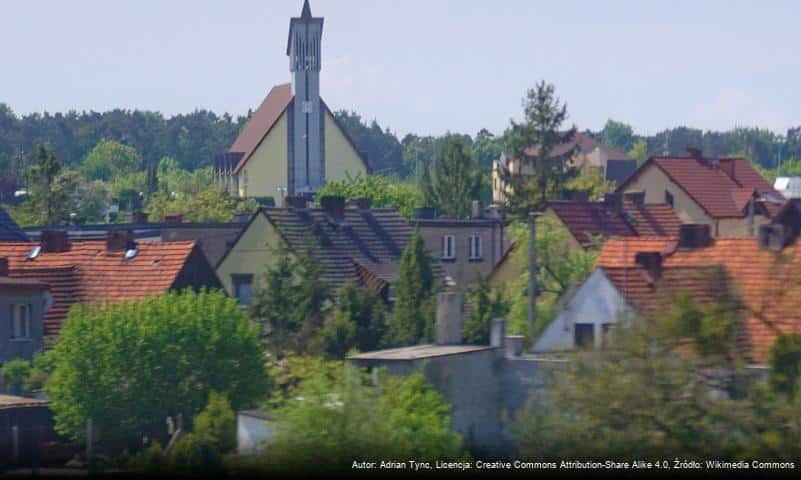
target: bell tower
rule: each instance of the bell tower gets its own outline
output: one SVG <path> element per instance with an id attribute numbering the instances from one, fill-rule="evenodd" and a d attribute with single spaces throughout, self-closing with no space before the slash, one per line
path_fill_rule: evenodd
<path id="1" fill-rule="evenodd" d="M 304 0 L 301 16 L 291 18 L 287 45 L 294 100 L 289 112 L 288 144 L 289 148 L 288 183 L 288 195 L 296 195 L 316 191 L 325 182 L 324 135 L 323 115 L 319 91 L 319 80 L 321 65 L 321 40 L 323 25 L 323 17 L 313 17 L 308 0 Z"/>

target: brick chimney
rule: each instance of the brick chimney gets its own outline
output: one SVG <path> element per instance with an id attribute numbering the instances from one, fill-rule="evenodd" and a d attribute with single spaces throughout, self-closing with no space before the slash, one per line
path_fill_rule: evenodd
<path id="1" fill-rule="evenodd" d="M 305 197 L 301 196 L 289 196 L 289 195 L 284 198 L 285 208 L 302 209 L 306 209 L 308 201 Z"/>
<path id="2" fill-rule="evenodd" d="M 703 158 L 701 149 L 697 148 L 688 147 L 686 150 L 688 156 L 695 159 L 701 162 Z"/>
<path id="3" fill-rule="evenodd" d="M 471 203 L 471 219 L 479 219 L 483 217 L 483 208 L 482 204 L 480 200 L 473 200 Z"/>
<path id="4" fill-rule="evenodd" d="M 462 311 L 464 300 L 464 295 L 460 292 L 445 292 L 437 294 L 436 322 L 436 345 L 458 345 L 462 343 Z"/>
<path id="5" fill-rule="evenodd" d="M 323 196 L 320 200 L 321 207 L 329 217 L 337 221 L 343 221 L 345 217 L 345 198 L 341 196 Z"/>
<path id="6" fill-rule="evenodd" d="M 67 232 L 62 230 L 43 230 L 40 235 L 40 243 L 42 248 L 42 252 L 49 253 L 55 253 L 64 252 L 69 250 L 69 241 Z"/>
<path id="7" fill-rule="evenodd" d="M 662 266 L 662 255 L 658 252 L 638 252 L 635 257 L 635 263 L 640 266 L 643 267 L 654 280 L 658 280 L 661 276 Z"/>
<path id="8" fill-rule="evenodd" d="M 123 251 L 133 247 L 135 245 L 133 232 L 130 230 L 110 230 L 107 235 L 106 240 L 106 250 L 112 252 L 119 251 Z"/>
<path id="9" fill-rule="evenodd" d="M 681 224 L 679 232 L 679 248 L 686 249 L 692 249 L 707 247 L 711 242 L 710 227 L 706 224 Z"/>
<path id="10" fill-rule="evenodd" d="M 138 211 L 132 213 L 132 223 L 135 224 L 140 225 L 149 223 L 148 222 L 148 214 L 144 212 Z"/>
<path id="11" fill-rule="evenodd" d="M 165 223 L 174 224 L 178 224 L 182 223 L 183 219 L 183 214 L 178 213 L 180 214 L 177 214 L 165 215 L 165 220 L 164 218 Z"/>
<path id="12" fill-rule="evenodd" d="M 371 207 L 371 199 L 366 197 L 358 197 L 352 198 L 348 201 L 348 206 L 354 207 L 360 210 L 369 210 Z"/>
<path id="13" fill-rule="evenodd" d="M 0 277 L 8 277 L 9 272 L 9 268 L 8 261 L 7 257 L 0 257 Z"/>

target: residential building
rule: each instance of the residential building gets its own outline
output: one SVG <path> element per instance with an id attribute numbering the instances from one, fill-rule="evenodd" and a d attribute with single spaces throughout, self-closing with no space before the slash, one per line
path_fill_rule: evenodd
<path id="1" fill-rule="evenodd" d="M 220 282 L 195 241 L 160 242 L 156 241 L 136 241 L 131 231 L 110 231 L 105 240 L 71 240 L 65 231 L 41 231 L 40 242 L 0 242 L 0 257 L 7 257 L 9 278 L 38 280 L 48 285 L 53 297 L 52 306 L 44 315 L 44 338 L 55 337 L 58 333 L 70 307 L 77 303 L 100 303 L 139 299 L 185 288 L 222 288 Z"/>
<path id="2" fill-rule="evenodd" d="M 44 443 L 65 440 L 55 433 L 53 415 L 46 400 L 9 395 L 0 395 L 0 469 L 18 466 L 40 465 L 50 459 L 46 458 L 41 448 Z"/>
<path id="3" fill-rule="evenodd" d="M 39 280 L 20 278 L 8 278 L 8 260 L 0 257 L 0 365 L 7 361 L 19 358 L 31 361 L 33 354 L 41 350 L 43 345 L 43 315 L 52 303 L 52 296 L 47 285 Z"/>
<path id="4" fill-rule="evenodd" d="M 488 277 L 508 249 L 510 243 L 504 231 L 506 221 L 503 217 L 500 209 L 491 207 L 485 210 L 477 200 L 473 205 L 471 217 L 466 219 L 435 218 L 431 209 L 425 208 L 418 209 L 416 217 L 410 221 L 411 225 L 419 231 L 426 245 L 434 257 L 439 259 L 449 283 L 458 287 L 475 288 L 478 284 L 480 279 Z"/>
<path id="5" fill-rule="evenodd" d="M 619 185 L 631 174 L 636 170 L 636 161 L 626 153 L 604 144 L 588 133 L 577 132 L 572 141 L 554 147 L 549 154 L 554 158 L 561 158 L 571 150 L 575 149 L 573 156 L 568 160 L 568 165 L 576 168 L 585 174 L 598 174 L 604 179 Z M 533 175 L 533 165 L 520 161 L 507 153 L 503 153 L 498 160 L 493 161 L 492 189 L 493 193 L 493 202 L 497 204 L 505 204 L 510 187 L 504 182 L 502 172 L 507 171 L 514 175 Z M 536 145 L 525 150 L 525 155 L 534 157 L 538 154 Z"/>
<path id="6" fill-rule="evenodd" d="M 329 180 L 338 180 L 370 171 L 365 154 L 360 152 L 320 95 L 320 82 L 323 18 L 312 16 L 309 1 L 305 0 L 300 17 L 291 18 L 286 53 L 288 57 L 292 82 L 273 87 L 260 106 L 256 109 L 227 153 L 218 156 L 215 161 L 214 174 L 222 189 L 242 197 L 272 197 L 277 205 L 283 205 L 284 197 L 313 193 Z"/>
<path id="7" fill-rule="evenodd" d="M 303 197 L 288 197 L 289 208 L 262 208 L 254 215 L 216 267 L 217 273 L 227 292 L 243 304 L 250 304 L 253 290 L 258 287 L 261 278 L 269 266 L 274 264 L 279 248 L 286 248 L 293 256 L 310 255 L 320 268 L 320 279 L 335 289 L 349 283 L 375 291 L 387 301 L 392 301 L 395 291 L 390 287 L 398 275 L 400 258 L 413 233 L 412 226 L 393 208 L 370 208 L 369 200 L 361 199 L 347 207 L 343 197 L 322 197 L 321 208 L 311 208 Z M 442 278 L 441 268 L 437 261 L 434 274 Z"/>
<path id="8" fill-rule="evenodd" d="M 783 197 L 787 199 L 794 198 L 801 198 L 801 177 L 777 177 L 774 183 L 774 189 L 781 193 Z"/>
<path id="9" fill-rule="evenodd" d="M 596 263 L 597 269 L 571 298 L 567 299 L 560 313 L 535 343 L 535 351 L 565 350 L 586 342 L 576 331 L 576 325 L 590 323 L 592 327 L 577 327 L 594 330 L 593 346 L 602 346 L 603 325 L 615 323 L 626 309 L 657 319 L 675 307 L 675 294 L 686 293 L 700 304 L 725 304 L 733 307 L 737 317 L 734 347 L 752 364 L 763 365 L 768 362 L 770 349 L 780 334 L 801 332 L 801 291 L 797 279 L 801 273 L 796 239 L 785 226 L 767 225 L 762 228 L 758 237 L 711 237 L 708 224 L 683 226 L 679 237 L 621 237 L 609 239 L 605 244 Z M 610 305 L 590 315 L 586 305 Z"/>
<path id="10" fill-rule="evenodd" d="M 666 203 L 672 205 L 677 216 L 685 223 L 709 225 L 713 236 L 734 236 L 755 235 L 759 226 L 768 223 L 784 202 L 784 198 L 743 158 L 705 158 L 700 150 L 690 148 L 686 157 L 652 157 L 633 174 L 619 187 L 618 192 L 645 192 L 645 203 Z"/>

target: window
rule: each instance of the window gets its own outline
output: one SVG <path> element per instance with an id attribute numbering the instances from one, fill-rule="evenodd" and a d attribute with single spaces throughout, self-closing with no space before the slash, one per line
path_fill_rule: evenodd
<path id="1" fill-rule="evenodd" d="M 31 338 L 31 327 L 32 305 L 28 304 L 26 305 L 10 305 L 9 326 L 10 338 L 15 339 L 26 340 Z"/>
<path id="2" fill-rule="evenodd" d="M 674 200 L 673 196 L 670 192 L 666 190 L 665 193 L 665 203 L 669 204 L 672 208 L 674 205 Z"/>
<path id="3" fill-rule="evenodd" d="M 472 235 L 468 238 L 469 252 L 469 259 L 474 260 L 482 258 L 482 246 L 481 237 L 477 235 Z"/>
<path id="4" fill-rule="evenodd" d="M 234 296 L 240 305 L 251 306 L 252 298 L 252 286 L 253 274 L 231 274 L 233 286 Z"/>
<path id="5" fill-rule="evenodd" d="M 594 348 L 594 324 L 576 323 L 574 326 L 574 343 L 577 348 Z"/>
<path id="6" fill-rule="evenodd" d="M 456 255 L 455 250 L 455 240 L 453 235 L 446 235 L 442 237 L 442 259 L 454 259 Z"/>

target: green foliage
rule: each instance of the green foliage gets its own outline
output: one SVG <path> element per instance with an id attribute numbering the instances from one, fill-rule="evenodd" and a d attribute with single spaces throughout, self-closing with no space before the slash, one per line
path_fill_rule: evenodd
<path id="1" fill-rule="evenodd" d="M 328 356 L 342 359 L 349 350 L 369 351 L 378 349 L 386 329 L 383 301 L 377 294 L 371 291 L 359 288 L 352 284 L 346 284 L 337 293 L 334 307 L 327 317 L 319 333 L 322 349 Z"/>
<path id="2" fill-rule="evenodd" d="M 299 356 L 293 355 L 288 355 L 282 358 L 273 358 L 268 366 L 269 377 L 273 383 L 271 395 L 267 402 L 267 406 L 274 409 L 284 406 L 289 401 L 297 397 L 300 384 L 310 378 L 323 377 L 326 382 L 334 383 L 339 379 L 345 366 L 343 360 L 326 360 L 320 356 L 303 355 Z"/>
<path id="3" fill-rule="evenodd" d="M 315 338 L 324 321 L 331 302 L 331 293 L 329 287 L 319 279 L 319 265 L 310 254 L 292 255 L 284 246 L 276 249 L 274 263 L 267 267 L 262 281 L 254 291 L 251 315 L 261 326 L 262 337 L 268 346 L 270 353 L 280 356 L 292 352 L 300 353 L 305 352 Z"/>
<path id="4" fill-rule="evenodd" d="M 229 400 L 227 394 L 210 391 L 207 406 L 193 419 L 193 432 L 200 437 L 208 440 L 222 453 L 232 452 L 236 447 L 236 415 L 232 408 Z"/>
<path id="5" fill-rule="evenodd" d="M 628 153 L 631 157 L 635 159 L 638 167 L 645 163 L 649 157 L 648 148 L 647 142 L 643 139 L 637 139 Z"/>
<path id="6" fill-rule="evenodd" d="M 771 367 L 770 382 L 772 386 L 776 391 L 792 396 L 798 391 L 798 384 L 801 377 L 801 335 L 795 334 L 786 334 L 780 336 L 772 347 L 770 353 L 770 363 Z"/>
<path id="7" fill-rule="evenodd" d="M 478 289 L 469 295 L 470 301 L 472 305 L 472 309 L 469 317 L 463 328 L 463 338 L 466 343 L 479 344 L 488 344 L 489 340 L 491 321 L 495 318 L 505 318 L 509 311 L 509 306 L 500 291 L 491 291 L 486 278 L 481 278 Z"/>
<path id="8" fill-rule="evenodd" d="M 78 186 L 78 178 L 76 173 L 67 170 L 63 170 L 61 165 L 50 148 L 42 144 L 37 147 L 33 163 L 26 172 L 29 188 L 29 199 L 14 210 L 14 218 L 20 220 L 20 226 L 41 225 L 57 225 L 69 222 L 74 209 L 75 192 Z"/>
<path id="9" fill-rule="evenodd" d="M 162 222 L 167 215 L 182 214 L 184 222 L 231 222 L 235 215 L 242 213 L 251 213 L 256 211 L 258 207 L 254 199 L 245 199 L 229 196 L 213 186 L 204 190 L 190 194 L 184 194 L 173 197 L 160 192 L 151 195 L 146 202 L 145 209 L 149 215 L 148 220 L 154 222 Z"/>
<path id="10" fill-rule="evenodd" d="M 0 369 L 0 376 L 2 376 L 4 386 L 8 390 L 13 390 L 22 387 L 30 376 L 32 370 L 31 363 L 26 360 L 17 358 L 3 363 Z"/>
<path id="11" fill-rule="evenodd" d="M 633 130 L 631 126 L 622 122 L 618 122 L 612 119 L 608 119 L 601 132 L 601 141 L 608 145 L 623 151 L 629 151 L 634 146 L 635 138 Z"/>
<path id="12" fill-rule="evenodd" d="M 441 396 L 418 373 L 404 379 L 382 378 L 379 387 L 367 385 L 356 370 L 349 368 L 333 378 L 321 373 L 314 373 L 302 381 L 295 396 L 274 413 L 277 420 L 275 436 L 269 448 L 264 454 L 265 466 L 272 470 L 284 470 L 295 473 L 312 469 L 316 472 L 349 468 L 354 459 L 365 460 L 408 458 L 427 460 L 457 458 L 462 439 L 450 429 L 450 409 Z"/>
<path id="13" fill-rule="evenodd" d="M 218 447 L 211 438 L 194 433 L 186 433 L 180 437 L 172 447 L 167 457 L 167 465 L 166 469 L 170 472 L 188 474 L 221 475 L 225 472 L 222 455 Z"/>
<path id="14" fill-rule="evenodd" d="M 371 200 L 373 207 L 394 207 L 398 209 L 400 214 L 407 218 L 413 218 L 415 207 L 421 206 L 423 202 L 423 196 L 414 186 L 385 176 L 377 175 L 364 176 L 358 174 L 353 177 L 349 176 L 345 179 L 340 181 L 329 181 L 318 191 L 316 197 L 321 198 L 325 196 L 343 196 L 346 200 L 356 198 L 367 198 Z"/>
<path id="15" fill-rule="evenodd" d="M 547 200 L 563 198 L 568 180 L 579 173 L 567 163 L 575 153 L 575 147 L 558 155 L 552 154 L 555 146 L 568 143 L 574 138 L 576 131 L 575 126 L 562 132 L 562 125 L 568 117 L 567 108 L 555 95 L 555 87 L 541 80 L 533 89 L 529 89 L 523 101 L 524 113 L 524 122 L 519 124 L 513 120 L 507 134 L 508 143 L 513 157 L 532 170 L 533 175 L 517 175 L 505 170 L 500 173 L 511 189 L 508 199 L 510 212 L 514 214 L 523 214 L 541 209 Z"/>
<path id="16" fill-rule="evenodd" d="M 673 311 L 667 314 L 665 319 L 666 325 L 673 329 L 674 334 L 692 338 L 695 346 L 702 355 L 722 355 L 728 352 L 732 345 L 732 332 L 735 315 L 735 310 L 732 306 L 722 303 L 718 303 L 704 307 L 697 305 L 689 294 L 680 292 L 675 297 Z"/>
<path id="17" fill-rule="evenodd" d="M 479 200 L 480 178 L 476 171 L 470 150 L 459 136 L 448 136 L 447 150 L 436 159 L 425 187 L 425 202 L 427 206 L 434 207 L 439 214 L 451 218 L 465 218 L 469 216 L 473 199 Z"/>
<path id="18" fill-rule="evenodd" d="M 206 404 L 210 391 L 227 392 L 234 408 L 248 408 L 267 392 L 268 386 L 257 329 L 246 317 L 235 301 L 219 291 L 186 291 L 141 300 L 108 305 L 72 306 L 54 348 L 47 355 L 52 357 L 55 368 L 45 387 L 55 418 L 57 431 L 77 440 L 84 439 L 86 418 L 93 418 L 98 439 L 109 445 L 135 444 L 144 435 L 155 438 L 164 437 L 164 418 L 182 413 L 186 419 L 198 413 Z"/>
<path id="19" fill-rule="evenodd" d="M 167 464 L 167 456 L 160 442 L 156 440 L 151 442 L 146 448 L 132 457 L 129 463 L 129 468 L 146 473 L 154 473 L 163 472 Z"/>
<path id="20" fill-rule="evenodd" d="M 402 159 L 403 155 L 403 148 L 398 139 L 388 128 L 382 128 L 375 119 L 368 126 L 358 113 L 344 110 L 334 111 L 334 116 L 348 133 L 360 150 L 367 154 L 368 160 L 373 169 L 374 173 L 388 175 L 394 174 L 399 175 L 405 175 Z"/>
<path id="21" fill-rule="evenodd" d="M 117 177 L 139 171 L 144 165 L 141 157 L 135 148 L 109 139 L 103 139 L 88 153 L 81 166 L 80 171 L 84 178 L 89 181 L 99 180 L 108 182 Z"/>
<path id="22" fill-rule="evenodd" d="M 616 189 L 616 185 L 614 181 L 605 180 L 599 172 L 591 171 L 590 172 L 573 177 L 569 179 L 565 182 L 565 190 L 571 192 L 581 192 L 586 194 L 589 200 L 594 201 L 603 199 L 605 193 L 613 193 Z"/>
<path id="23" fill-rule="evenodd" d="M 434 298 L 435 288 L 431 256 L 419 232 L 417 230 L 405 248 L 400 261 L 399 276 L 395 283 L 397 294 L 385 343 L 392 346 L 406 346 L 433 339 L 434 309 Z"/>
<path id="24" fill-rule="evenodd" d="M 47 380 L 55 369 L 52 356 L 41 353 L 35 353 L 33 356 L 32 367 L 25 383 L 25 391 L 30 392 L 36 392 L 42 390 Z"/>

